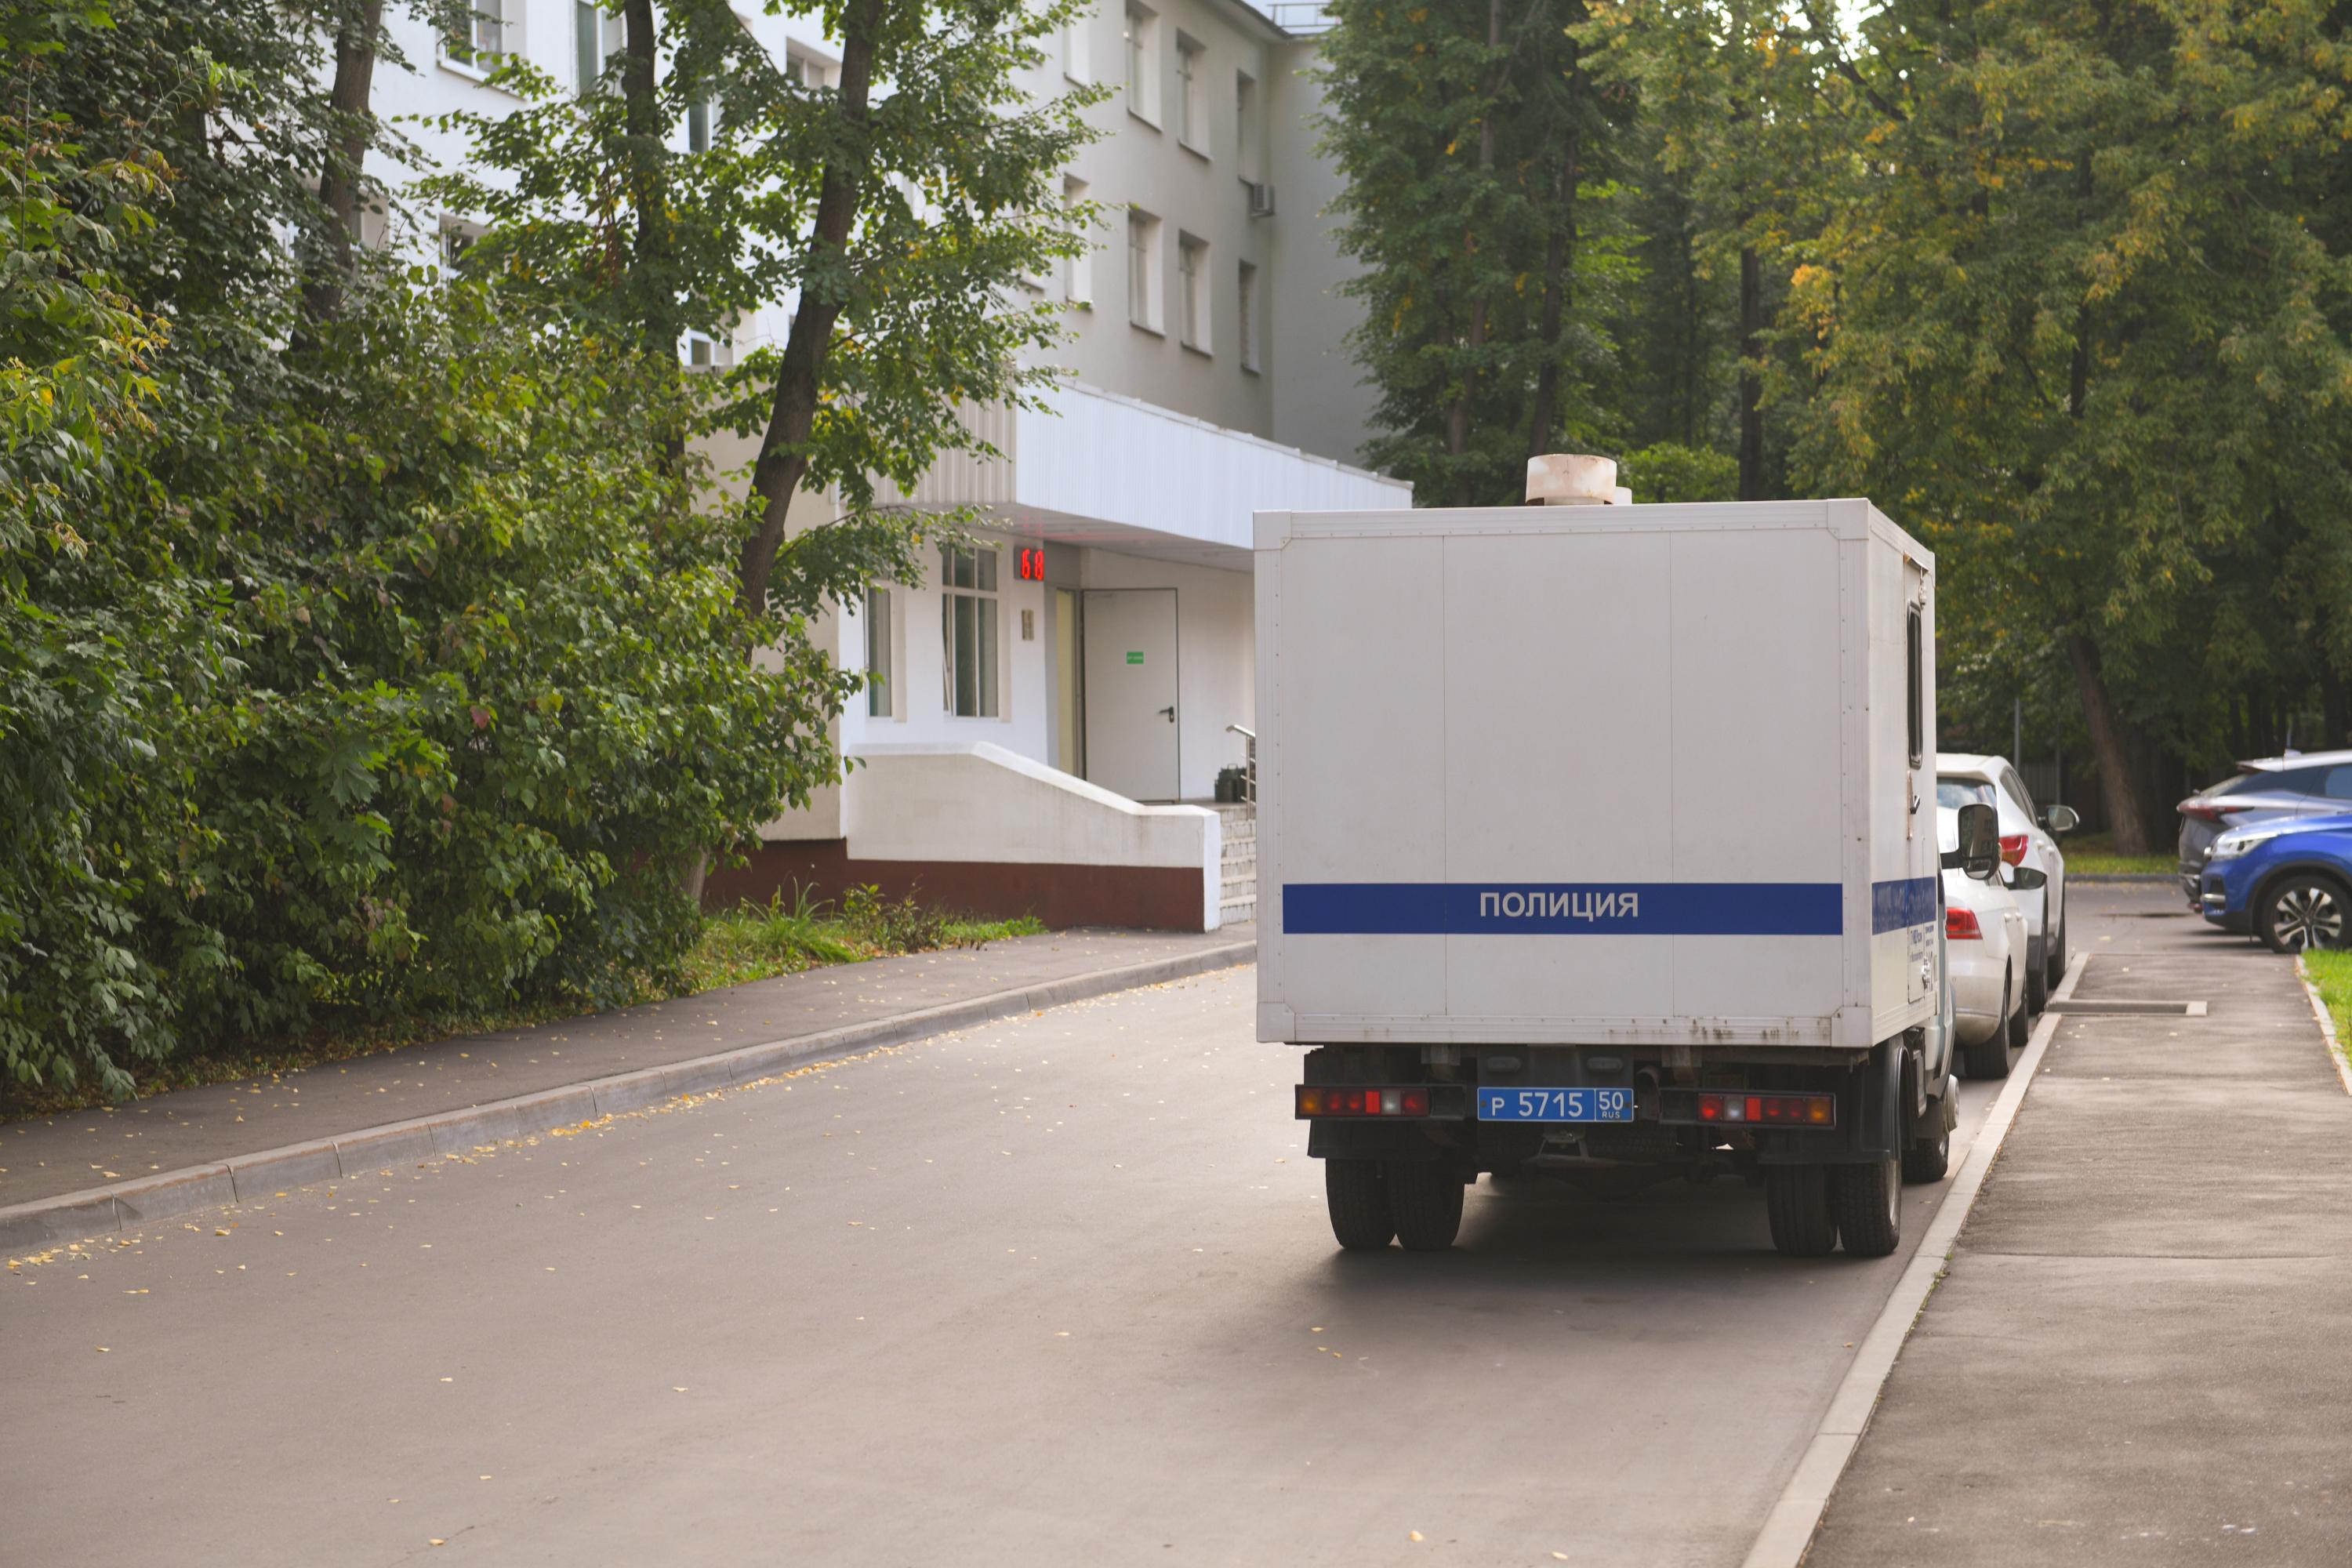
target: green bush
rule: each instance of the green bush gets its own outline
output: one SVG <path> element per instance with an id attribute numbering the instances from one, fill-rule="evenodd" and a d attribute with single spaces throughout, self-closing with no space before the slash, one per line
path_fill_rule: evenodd
<path id="1" fill-rule="evenodd" d="M 1619 482 L 1631 488 L 1635 503 L 1728 501 L 1737 499 L 1738 462 L 1727 454 L 1664 441 L 1625 454 L 1619 458 Z"/>

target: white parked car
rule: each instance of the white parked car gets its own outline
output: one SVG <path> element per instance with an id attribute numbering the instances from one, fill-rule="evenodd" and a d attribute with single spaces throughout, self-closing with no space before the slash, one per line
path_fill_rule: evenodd
<path id="1" fill-rule="evenodd" d="M 2079 818 L 2064 805 L 2038 808 L 2009 760 L 1997 756 L 1941 752 L 1937 753 L 1938 805 L 1954 806 L 1979 800 L 1996 805 L 2005 865 L 2028 868 L 2040 872 L 2046 885 L 2015 896 L 2028 924 L 2028 952 L 2024 966 L 2025 997 L 2031 1015 L 2042 1012 L 2051 988 L 2063 975 L 2067 957 L 2064 859 L 2055 835 L 2073 829 Z"/>
<path id="2" fill-rule="evenodd" d="M 2011 1047 L 2025 1044 L 2030 1020 L 2024 985 L 2030 953 L 2026 919 L 2016 895 L 2000 880 L 1975 881 L 1955 868 L 1941 871 L 1945 905 L 1945 964 L 1953 1000 L 1955 1030 L 1961 1069 L 1972 1079 L 2000 1079 L 2009 1075 Z M 1956 786 L 1939 785 L 1937 820 L 1939 849 L 1949 851 L 1958 845 L 1957 807 L 1977 800 Z"/>

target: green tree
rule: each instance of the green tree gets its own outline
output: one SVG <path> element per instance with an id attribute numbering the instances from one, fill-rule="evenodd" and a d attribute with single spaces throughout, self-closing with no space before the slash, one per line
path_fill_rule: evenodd
<path id="1" fill-rule="evenodd" d="M 1613 182 L 1616 130 L 1571 29 L 1586 14 L 1580 0 L 1485 1 L 1399 7 L 1379 0 L 1341 0 L 1324 46 L 1322 144 L 1347 184 L 1339 203 L 1341 247 L 1364 270 L 1344 286 L 1366 309 L 1351 346 L 1381 392 L 1366 460 L 1412 480 L 1423 501 L 1463 505 L 1517 501 L 1527 458 L 1554 448 L 1565 428 L 1588 446 L 1611 438 L 1614 424 L 1589 395 L 1612 353 L 1603 328 L 1628 271 Z"/>
<path id="2" fill-rule="evenodd" d="M 2342 232 L 2350 49 L 2333 11 L 2292 0 L 2221 7 L 2173 0 L 2041 5 L 1893 4 L 1870 22 L 1871 58 L 1858 67 L 1881 103 L 1864 176 L 1850 184 L 1795 283 L 1792 313 L 1812 341 L 1800 462 L 1815 484 L 1878 495 L 1942 552 L 1947 633 L 1983 654 L 2021 639 L 2056 650 L 2071 675 L 2119 847 L 2153 847 L 2185 763 L 2222 728 L 2216 696 L 2282 674 L 2283 642 L 2342 653 L 2347 326 L 2352 321 Z"/>

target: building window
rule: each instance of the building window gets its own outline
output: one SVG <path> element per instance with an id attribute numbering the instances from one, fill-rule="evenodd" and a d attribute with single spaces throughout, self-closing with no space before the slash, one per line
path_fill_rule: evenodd
<path id="1" fill-rule="evenodd" d="M 1235 88 L 1236 117 L 1235 157 L 1238 177 L 1255 184 L 1261 179 L 1257 129 L 1256 86 L 1255 79 L 1245 73 L 1236 73 Z"/>
<path id="2" fill-rule="evenodd" d="M 1236 332 L 1240 362 L 1244 370 L 1253 373 L 1261 371 L 1259 342 L 1258 268 L 1253 264 L 1244 260 L 1239 264 Z"/>
<path id="3" fill-rule="evenodd" d="M 1179 237 L 1181 342 L 1186 346 L 1206 353 L 1211 351 L 1209 302 L 1207 297 L 1208 244 L 1186 235 Z"/>
<path id="4" fill-rule="evenodd" d="M 813 91 L 823 89 L 831 79 L 831 68 L 827 62 L 794 49 L 787 52 L 784 68 L 786 79 L 798 87 Z"/>
<path id="5" fill-rule="evenodd" d="M 1066 79 L 1082 84 L 1092 81 L 1088 47 L 1088 32 L 1092 16 L 1082 12 L 1065 23 L 1062 34 L 1062 68 Z"/>
<path id="6" fill-rule="evenodd" d="M 1160 219 L 1139 210 L 1130 210 L 1128 221 L 1128 289 L 1130 323 L 1155 332 L 1161 331 L 1159 244 Z"/>
<path id="7" fill-rule="evenodd" d="M 940 577 L 943 650 L 943 707 L 958 717 L 994 718 L 998 716 L 998 648 L 997 547 L 983 544 L 974 549 L 942 547 Z"/>
<path id="8" fill-rule="evenodd" d="M 576 90 L 583 96 L 595 89 L 611 58 L 625 47 L 625 22 L 621 16 L 607 15 L 594 0 L 574 0 L 574 64 Z"/>
<path id="9" fill-rule="evenodd" d="M 467 254 L 480 235 L 479 227 L 446 216 L 441 220 L 438 237 L 440 258 L 444 270 L 454 275 L 460 271 Z"/>
<path id="10" fill-rule="evenodd" d="M 1143 5 L 1129 4 L 1125 8 L 1124 34 L 1127 105 L 1130 112 L 1150 123 L 1157 124 L 1157 16 Z"/>
<path id="11" fill-rule="evenodd" d="M 445 52 L 450 59 L 484 70 L 497 67 L 500 58 L 518 40 L 509 38 L 509 10 L 520 10 L 520 0 L 467 0 L 465 21 L 445 39 Z"/>
<path id="12" fill-rule="evenodd" d="M 712 129 L 716 121 L 716 96 L 707 93 L 688 104 L 686 126 L 688 151 L 693 153 L 701 153 L 709 151 Z"/>
<path id="13" fill-rule="evenodd" d="M 1206 116 L 1202 96 L 1205 87 L 1202 46 L 1179 33 L 1177 41 L 1178 132 L 1180 142 L 1192 150 L 1206 153 Z"/>
<path id="14" fill-rule="evenodd" d="M 1091 305 L 1092 250 L 1090 243 L 1087 249 L 1067 258 L 1065 264 L 1065 298 L 1073 305 Z M 1064 183 L 1065 207 L 1076 209 L 1087 203 L 1089 187 L 1087 182 L 1066 175 Z"/>
<path id="15" fill-rule="evenodd" d="M 886 718 L 893 716 L 892 673 L 892 608 L 889 589 L 869 586 L 866 594 L 864 617 L 867 714 Z"/>

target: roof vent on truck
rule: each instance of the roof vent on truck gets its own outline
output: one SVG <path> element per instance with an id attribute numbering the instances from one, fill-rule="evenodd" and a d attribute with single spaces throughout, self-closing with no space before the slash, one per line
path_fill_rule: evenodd
<path id="1" fill-rule="evenodd" d="M 1529 504 L 1559 505 L 1631 505 L 1633 499 L 1631 489 L 1616 483 L 1617 467 L 1613 459 L 1581 454 L 1547 454 L 1528 459 L 1525 499 Z"/>

